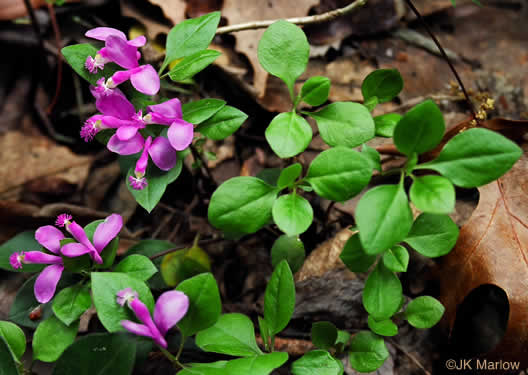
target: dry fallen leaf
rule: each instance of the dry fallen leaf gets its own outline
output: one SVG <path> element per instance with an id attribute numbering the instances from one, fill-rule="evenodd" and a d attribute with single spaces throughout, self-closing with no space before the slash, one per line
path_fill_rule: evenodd
<path id="1" fill-rule="evenodd" d="M 228 20 L 228 24 L 231 25 L 252 21 L 256 21 L 274 19 L 282 19 L 292 17 L 299 17 L 307 15 L 310 8 L 318 4 L 319 0 L 300 0 L 294 1 L 272 0 L 268 0 L 264 3 L 260 0 L 225 0 L 222 11 L 222 16 Z M 257 53 L 258 42 L 265 30 L 247 30 L 231 34 L 236 37 L 236 50 L 247 56 L 254 70 L 253 81 L 253 85 L 256 89 L 258 97 L 262 97 L 265 93 L 268 74 L 261 66 L 258 60 Z"/>
<path id="2" fill-rule="evenodd" d="M 445 321 L 452 330 L 456 317 L 457 307 L 474 288 L 486 284 L 492 284 L 502 288 L 508 297 L 510 308 L 507 330 L 502 340 L 492 352 L 487 354 L 489 358 L 494 355 L 503 360 L 518 360 L 528 358 L 528 327 L 526 323 L 528 319 L 528 210 L 528 158 L 525 154 L 508 173 L 498 180 L 479 188 L 480 198 L 478 205 L 471 218 L 461 229 L 457 245 L 449 255 L 444 258 L 439 274 L 449 276 L 440 278 L 441 286 L 440 298 L 446 307 Z M 528 145 L 524 144 L 524 151 L 528 150 Z"/>

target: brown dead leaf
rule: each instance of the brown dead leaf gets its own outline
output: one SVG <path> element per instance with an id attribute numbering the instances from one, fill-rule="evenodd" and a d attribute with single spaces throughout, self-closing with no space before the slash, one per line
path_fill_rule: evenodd
<path id="1" fill-rule="evenodd" d="M 166 17 L 170 20 L 176 25 L 185 19 L 186 0 L 169 0 L 171 1 L 163 0 L 149 0 L 151 3 L 160 7 Z"/>
<path id="2" fill-rule="evenodd" d="M 77 156 L 66 147 L 57 145 L 44 136 L 23 134 L 17 131 L 12 131 L 0 136 L 0 159 L 3 163 L 3 167 L 0 172 L 0 195 L 4 196 L 14 189 L 33 180 L 54 176 L 61 176 L 63 181 L 82 186 L 86 178 L 93 159 L 91 156 Z"/>
<path id="3" fill-rule="evenodd" d="M 260 0 L 225 0 L 222 12 L 222 14 L 228 21 L 229 25 L 239 24 L 244 22 L 305 16 L 312 7 L 318 4 L 319 0 L 299 0 L 295 1 L 273 0 L 268 0 L 264 2 Z M 246 55 L 249 60 L 254 71 L 253 76 L 253 85 L 256 89 L 258 97 L 263 97 L 265 93 L 268 74 L 261 66 L 258 60 L 257 53 L 258 42 L 265 30 L 250 30 L 233 33 L 236 38 L 236 50 Z"/>
<path id="4" fill-rule="evenodd" d="M 452 330 L 456 315 L 456 308 L 473 289 L 483 284 L 493 284 L 503 289 L 507 295 L 510 306 L 507 330 L 502 340 L 489 356 L 497 355 L 503 360 L 518 360 L 528 358 L 528 327 L 526 323 L 528 319 L 528 218 L 528 158 L 525 153 L 509 172 L 498 180 L 480 188 L 480 199 L 477 207 L 469 221 L 462 227 L 456 247 L 443 261 L 439 274 L 450 276 L 440 278 L 441 286 L 440 298 L 446 307 L 445 321 Z M 524 151 L 528 150 L 528 145 L 524 144 Z"/>
<path id="5" fill-rule="evenodd" d="M 334 238 L 326 241 L 320 245 L 313 251 L 311 253 L 305 261 L 302 267 L 295 275 L 295 282 L 301 282 L 313 277 L 320 277 L 329 271 L 334 270 L 346 269 L 340 258 L 340 255 L 345 244 L 351 236 L 353 232 L 348 229 L 350 228 L 345 228 L 336 234 Z M 355 278 L 354 274 L 348 271 L 347 274 L 348 278 Z"/>

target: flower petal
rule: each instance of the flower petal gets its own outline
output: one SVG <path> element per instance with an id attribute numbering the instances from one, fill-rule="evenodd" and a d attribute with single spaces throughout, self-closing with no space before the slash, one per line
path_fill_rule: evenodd
<path id="1" fill-rule="evenodd" d="M 179 151 L 183 150 L 188 147 L 191 143 L 193 139 L 194 130 L 193 125 L 182 120 L 175 120 L 169 128 L 167 135 L 170 143 L 174 149 Z"/>
<path id="2" fill-rule="evenodd" d="M 49 254 L 39 251 L 29 251 L 24 253 L 24 258 L 23 263 L 36 264 L 62 264 L 62 258 L 59 256 Z"/>
<path id="3" fill-rule="evenodd" d="M 87 31 L 84 36 L 91 38 L 104 41 L 110 36 L 112 36 L 117 37 L 126 41 L 127 39 L 125 34 L 121 31 L 113 28 L 105 27 L 99 27 Z"/>
<path id="4" fill-rule="evenodd" d="M 106 218 L 104 222 L 100 223 L 97 227 L 93 237 L 93 242 L 94 246 L 99 253 L 116 237 L 122 228 L 123 224 L 123 218 L 118 214 L 112 214 Z"/>
<path id="5" fill-rule="evenodd" d="M 127 141 L 122 141 L 116 136 L 118 135 L 113 135 L 110 139 L 107 145 L 108 149 L 113 152 L 122 155 L 129 155 L 134 154 L 139 152 L 143 149 L 144 143 L 144 139 L 140 133 L 136 133 L 136 135 Z"/>
<path id="6" fill-rule="evenodd" d="M 157 137 L 152 143 L 148 151 L 149 154 L 156 166 L 157 166 L 162 170 L 167 171 L 173 168 L 176 163 L 177 159 L 177 153 L 166 138 L 162 137 Z"/>
<path id="7" fill-rule="evenodd" d="M 92 250 L 82 244 L 78 243 L 70 243 L 65 245 L 61 248 L 61 252 L 64 256 L 71 257 L 78 257 L 92 252 Z"/>
<path id="8" fill-rule="evenodd" d="M 146 37 L 142 35 L 143 36 L 139 36 L 127 42 L 128 44 L 133 46 L 136 47 L 141 47 L 145 45 L 146 43 Z"/>
<path id="9" fill-rule="evenodd" d="M 183 292 L 177 291 L 169 291 L 162 294 L 158 299 L 155 306 L 154 319 L 156 325 L 163 336 L 184 317 L 188 310 L 189 306 L 189 299 Z"/>
<path id="10" fill-rule="evenodd" d="M 54 253 L 58 254 L 60 249 L 60 241 L 65 238 L 62 232 L 58 229 L 50 225 L 49 225 L 38 228 L 35 234 L 35 239 L 45 248 Z"/>
<path id="11" fill-rule="evenodd" d="M 146 325 L 140 324 L 127 320 L 122 320 L 120 323 L 126 330 L 136 335 L 148 337 L 153 337 L 152 333 Z"/>
<path id="12" fill-rule="evenodd" d="M 137 133 L 138 131 L 138 127 L 132 126 L 122 126 L 117 129 L 117 130 L 116 134 L 120 141 L 127 141 L 134 137 Z"/>
<path id="13" fill-rule="evenodd" d="M 130 69 L 135 68 L 139 66 L 137 58 L 137 48 L 132 45 L 128 44 L 127 41 L 115 36 L 109 36 L 106 41 L 105 48 L 105 52 L 103 57 L 109 60 L 126 69 Z"/>
<path id="14" fill-rule="evenodd" d="M 134 107 L 122 93 L 116 89 L 112 94 L 108 95 L 100 95 L 96 101 L 96 109 L 106 116 L 112 116 L 119 119 L 125 120 L 129 120 L 135 115 L 135 111 Z"/>
<path id="15" fill-rule="evenodd" d="M 148 106 L 147 109 L 151 112 L 158 114 L 170 119 L 182 119 L 182 108 L 180 100 L 176 98 L 174 98 L 160 104 Z"/>
<path id="16" fill-rule="evenodd" d="M 143 65 L 140 70 L 132 74 L 130 79 L 131 83 L 136 90 L 147 95 L 155 95 L 159 91 L 160 87 L 160 80 L 158 75 L 155 69 L 150 65 Z"/>
<path id="17" fill-rule="evenodd" d="M 34 287 L 34 293 L 36 298 L 39 303 L 46 303 L 50 301 L 53 297 L 55 293 L 57 285 L 61 277 L 64 267 L 63 265 L 55 264 L 56 265 L 51 265 L 45 268 L 36 279 Z"/>
<path id="18" fill-rule="evenodd" d="M 92 244 L 89 240 L 83 228 L 78 224 L 74 221 L 70 222 L 72 223 L 66 225 L 67 230 L 78 242 L 82 244 L 86 247 L 91 250 L 95 250 L 95 249 Z"/>

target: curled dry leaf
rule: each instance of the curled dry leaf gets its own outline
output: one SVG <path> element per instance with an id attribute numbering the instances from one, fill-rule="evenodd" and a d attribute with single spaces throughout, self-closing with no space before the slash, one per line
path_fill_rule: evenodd
<path id="1" fill-rule="evenodd" d="M 528 356 L 528 328 L 526 324 L 528 318 L 528 235 L 528 158 L 525 153 L 509 172 L 496 181 L 479 188 L 480 198 L 478 205 L 471 218 L 461 229 L 457 245 L 450 254 L 443 259 L 439 274 L 449 276 L 440 278 L 441 286 L 441 301 L 447 307 L 444 321 L 452 329 L 456 316 L 456 308 L 472 290 L 481 285 L 493 284 L 503 289 L 509 300 L 510 310 L 508 323 L 505 335 L 492 353 L 485 354 L 488 359 L 494 356 L 503 360 L 526 360 Z M 528 150 L 528 145 L 524 144 L 524 151 Z"/>

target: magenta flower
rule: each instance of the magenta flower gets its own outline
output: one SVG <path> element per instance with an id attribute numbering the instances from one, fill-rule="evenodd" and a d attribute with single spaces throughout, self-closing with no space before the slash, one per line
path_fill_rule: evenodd
<path id="1" fill-rule="evenodd" d="M 64 227 L 79 243 L 70 243 L 63 246 L 61 250 L 62 254 L 68 257 L 77 257 L 88 253 L 94 261 L 99 264 L 103 263 L 100 253 L 119 233 L 123 225 L 122 217 L 118 214 L 113 214 L 109 216 L 101 223 L 97 227 L 93 236 L 93 244 L 89 240 L 83 228 L 74 221 L 71 221 L 72 217 L 67 214 L 62 214 L 57 218 L 56 225 L 60 227 Z"/>
<path id="2" fill-rule="evenodd" d="M 142 150 L 142 153 L 136 164 L 135 171 L 135 177 L 130 175 L 129 181 L 132 188 L 138 190 L 144 189 L 148 185 L 145 175 L 149 157 L 151 158 L 156 166 L 162 170 L 167 171 L 173 168 L 177 160 L 177 154 L 167 139 L 163 137 L 157 137 L 153 141 L 151 135 L 145 140 L 141 134 L 136 133 L 133 137 L 125 141 L 120 140 L 117 134 L 111 137 L 107 145 L 108 149 L 113 152 L 123 155 L 128 155 L 137 153 Z"/>
<path id="3" fill-rule="evenodd" d="M 148 337 L 152 338 L 160 347 L 167 348 L 167 343 L 165 339 L 166 333 L 180 321 L 184 317 L 188 310 L 189 306 L 189 299 L 183 292 L 177 291 L 169 291 L 161 294 L 156 303 L 154 313 L 154 319 L 152 319 L 150 312 L 144 303 L 139 300 L 137 292 L 133 291 L 131 287 L 117 292 L 117 303 L 122 306 L 126 305 L 133 311 L 135 315 L 143 324 L 139 324 L 128 320 L 121 321 L 122 326 L 128 331 L 136 335 Z"/>
<path id="4" fill-rule="evenodd" d="M 57 285 L 61 277 L 64 268 L 62 259 L 59 255 L 60 247 L 60 242 L 65 236 L 57 229 L 50 225 L 39 228 L 35 234 L 35 239 L 45 248 L 56 255 L 49 254 L 41 251 L 14 252 L 10 257 L 10 264 L 15 269 L 23 268 L 23 264 L 50 264 L 40 274 L 35 281 L 34 290 L 35 297 L 39 303 L 46 303 L 52 299 L 55 293 Z"/>
<path id="5" fill-rule="evenodd" d="M 145 118 L 148 124 L 149 123 L 161 124 L 170 126 L 167 135 L 169 141 L 173 148 L 179 151 L 183 150 L 191 144 L 193 138 L 194 132 L 193 124 L 187 122 L 183 120 L 181 103 L 176 97 L 163 103 L 146 107 L 149 112 Z"/>
<path id="6" fill-rule="evenodd" d="M 98 80 L 96 88 L 92 90 L 92 94 L 94 91 L 99 95 L 108 95 L 114 92 L 117 86 L 129 80 L 134 88 L 141 93 L 148 95 L 154 95 L 159 91 L 160 85 L 160 79 L 154 68 L 150 65 L 143 65 L 123 71 L 119 71 L 113 74 L 106 82 L 102 79 Z"/>
<path id="7" fill-rule="evenodd" d="M 91 73 L 96 74 L 98 69 L 102 70 L 107 62 L 113 62 L 126 69 L 130 69 L 138 67 L 138 61 L 141 56 L 137 48 L 145 45 L 146 39 L 143 35 L 128 41 L 124 33 L 116 29 L 105 27 L 97 27 L 86 32 L 85 36 L 105 42 L 105 47 L 98 51 L 94 58 L 89 56 L 85 63 L 86 69 Z"/>
<path id="8" fill-rule="evenodd" d="M 119 139 L 125 141 L 130 139 L 136 134 L 138 130 L 145 127 L 147 123 L 143 120 L 142 111 L 136 113 L 134 107 L 120 91 L 116 91 L 113 95 L 102 95 L 97 98 L 96 102 L 96 106 L 101 113 L 90 117 L 86 121 L 80 132 L 81 136 L 86 142 L 91 141 L 100 130 L 113 128 L 117 130 L 117 135 Z"/>

